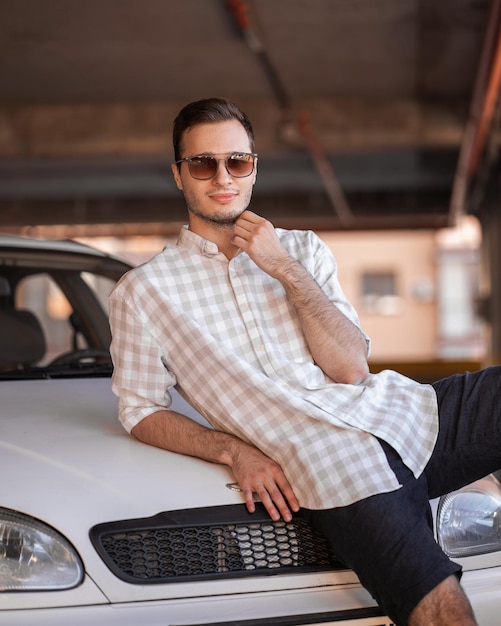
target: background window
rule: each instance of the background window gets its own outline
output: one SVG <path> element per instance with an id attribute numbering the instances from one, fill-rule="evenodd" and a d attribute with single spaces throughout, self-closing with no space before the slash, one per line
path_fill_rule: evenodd
<path id="1" fill-rule="evenodd" d="M 388 271 L 386 272 L 366 272 L 362 274 L 362 305 L 364 313 L 373 313 L 383 315 L 394 315 L 400 312 L 401 308 L 401 299 L 397 293 L 397 281 L 395 272 Z"/>

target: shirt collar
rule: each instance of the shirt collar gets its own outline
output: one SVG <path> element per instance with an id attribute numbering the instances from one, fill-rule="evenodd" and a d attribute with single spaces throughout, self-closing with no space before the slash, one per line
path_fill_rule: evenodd
<path id="1" fill-rule="evenodd" d="M 187 248 L 207 257 L 214 257 L 219 255 L 219 249 L 216 243 L 210 241 L 203 238 L 197 234 L 189 230 L 186 225 L 182 227 L 177 240 L 177 245 Z"/>

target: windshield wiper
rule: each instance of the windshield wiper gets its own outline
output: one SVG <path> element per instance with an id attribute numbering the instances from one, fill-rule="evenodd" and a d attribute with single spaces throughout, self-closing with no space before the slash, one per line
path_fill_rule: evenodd
<path id="1" fill-rule="evenodd" d="M 94 362 L 84 362 L 68 364 L 54 365 L 50 365 L 43 367 L 35 367 L 5 371 L 0 371 L 0 380 L 23 380 L 46 379 L 75 378 L 100 377 L 110 377 L 113 370 L 111 360 L 107 362 L 98 363 Z"/>

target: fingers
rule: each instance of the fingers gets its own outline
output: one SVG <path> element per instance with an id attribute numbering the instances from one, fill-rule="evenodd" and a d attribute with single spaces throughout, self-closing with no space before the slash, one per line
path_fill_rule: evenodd
<path id="1" fill-rule="evenodd" d="M 235 223 L 234 230 L 235 239 L 236 237 L 244 241 L 247 241 L 249 237 L 258 235 L 262 228 L 266 229 L 268 222 L 263 218 L 249 211 L 245 211 Z"/>
<path id="2" fill-rule="evenodd" d="M 272 520 L 277 521 L 281 518 L 285 521 L 291 521 L 292 517 L 292 512 L 297 512 L 300 508 L 299 503 L 290 485 L 281 470 L 278 470 L 279 475 L 275 477 L 269 477 L 264 481 L 251 488 L 249 484 L 242 488 L 243 493 L 248 511 L 252 514 L 255 510 L 254 493 L 258 496 Z"/>
<path id="3" fill-rule="evenodd" d="M 254 493 L 258 496 L 272 520 L 277 521 L 282 517 L 286 521 L 291 521 L 293 512 L 297 512 L 300 508 L 299 503 L 289 482 L 280 465 L 257 448 L 236 439 L 230 449 L 230 459 L 228 463 L 242 491 L 248 511 L 252 514 L 255 510 Z"/>
<path id="4" fill-rule="evenodd" d="M 244 225 L 245 223 L 250 224 L 255 224 L 261 222 L 266 222 L 268 221 L 264 218 L 249 210 L 244 210 L 236 222 L 238 224 Z"/>
<path id="5" fill-rule="evenodd" d="M 277 490 L 268 490 L 263 487 L 255 491 L 248 489 L 243 490 L 246 506 L 249 513 L 255 512 L 254 494 L 256 494 L 264 506 L 271 519 L 274 521 L 278 521 L 281 517 L 286 521 L 290 521 L 292 518 L 292 514 L 281 493 Z"/>
<path id="6" fill-rule="evenodd" d="M 272 276 L 279 270 L 288 254 L 282 245 L 276 232 L 272 224 L 267 220 L 249 211 L 245 211 L 235 224 L 232 243 L 248 254 L 253 261 L 264 271 Z"/>
<path id="7" fill-rule="evenodd" d="M 246 507 L 249 513 L 254 513 L 255 511 L 254 494 L 252 490 L 253 489 L 246 488 L 248 489 L 242 489 L 242 490 L 246 505 Z"/>
<path id="8" fill-rule="evenodd" d="M 292 514 L 280 490 L 276 489 L 272 489 L 268 490 L 263 490 L 258 494 L 261 500 L 272 520 L 277 521 L 282 517 L 287 522 L 292 519 Z"/>

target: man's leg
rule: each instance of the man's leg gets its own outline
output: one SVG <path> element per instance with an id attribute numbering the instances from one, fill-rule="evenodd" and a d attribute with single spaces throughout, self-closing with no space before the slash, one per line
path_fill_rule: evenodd
<path id="1" fill-rule="evenodd" d="M 423 475 L 416 480 L 395 451 L 382 442 L 388 461 L 403 487 L 391 494 L 381 494 L 339 509 L 311 512 L 311 522 L 328 540 L 335 554 L 356 572 L 363 584 L 398 626 L 471 626 L 476 624 L 468 601 L 459 584 L 460 567 L 449 560 L 434 539 L 429 499 L 449 492 L 501 468 L 501 366 L 469 374 L 454 376 L 434 384 L 439 404 L 440 432 L 436 447 Z"/>
<path id="2" fill-rule="evenodd" d="M 440 380 L 434 384 L 438 399 L 440 427 L 439 436 L 432 456 L 425 470 L 430 499 L 448 493 L 501 468 L 501 366 L 494 366 L 478 372 L 456 375 Z M 409 618 L 409 626 L 419 626 L 423 624 L 445 624 L 472 625 L 476 624 L 471 607 L 455 576 L 445 580 L 425 596 L 412 612 Z"/>
<path id="3" fill-rule="evenodd" d="M 434 383 L 439 406 L 440 432 L 434 452 L 425 470 L 430 498 L 448 493 L 501 468 L 501 366 L 495 366 L 477 372 L 455 375 Z M 470 604 L 456 577 L 452 576 L 441 583 L 426 595 L 410 614 L 408 626 L 435 625 L 463 625 L 468 626 L 476 624 Z"/>
<path id="4" fill-rule="evenodd" d="M 326 536 L 335 554 L 356 572 L 363 584 L 398 626 L 475 626 L 476 622 L 469 602 L 459 583 L 461 568 L 447 557 L 438 545 L 434 536 L 427 481 L 423 474 L 417 481 L 410 470 L 404 465 L 399 456 L 388 444 L 380 442 L 389 463 L 402 486 L 398 491 L 377 495 L 349 506 L 331 510 L 311 512 L 311 523 Z"/>
<path id="5" fill-rule="evenodd" d="M 410 614 L 408 622 L 408 626 L 477 626 L 471 606 L 466 596 L 461 588 L 456 576 L 451 576 L 438 585 L 424 597 Z"/>
<path id="6" fill-rule="evenodd" d="M 501 469 L 501 366 L 493 366 L 480 371 L 452 376 L 438 381 L 433 385 L 437 394 L 440 426 L 438 439 L 431 458 L 424 471 L 427 480 L 430 498 L 438 497 Z"/>
<path id="7" fill-rule="evenodd" d="M 443 583 L 450 579 L 457 581 L 461 568 L 447 557 L 435 541 L 426 480 L 423 475 L 418 481 L 403 464 L 397 454 L 386 444 L 382 445 L 402 486 L 395 492 L 376 495 L 346 507 L 320 511 L 311 511 L 311 524 L 326 537 L 334 554 L 355 571 L 363 585 L 398 626 L 406 626 L 412 614 L 415 626 L 422 624 L 432 626 L 435 622 L 426 620 L 431 609 L 447 605 L 449 600 L 455 605 L 449 608 L 463 614 L 463 606 L 468 606 L 458 583 Z M 462 626 L 472 626 L 471 611 L 467 615 L 471 621 L 456 622 Z M 451 595 L 451 587 L 456 592 Z M 455 623 L 447 620 L 448 625 Z M 441 615 L 437 608 L 436 615 Z"/>

